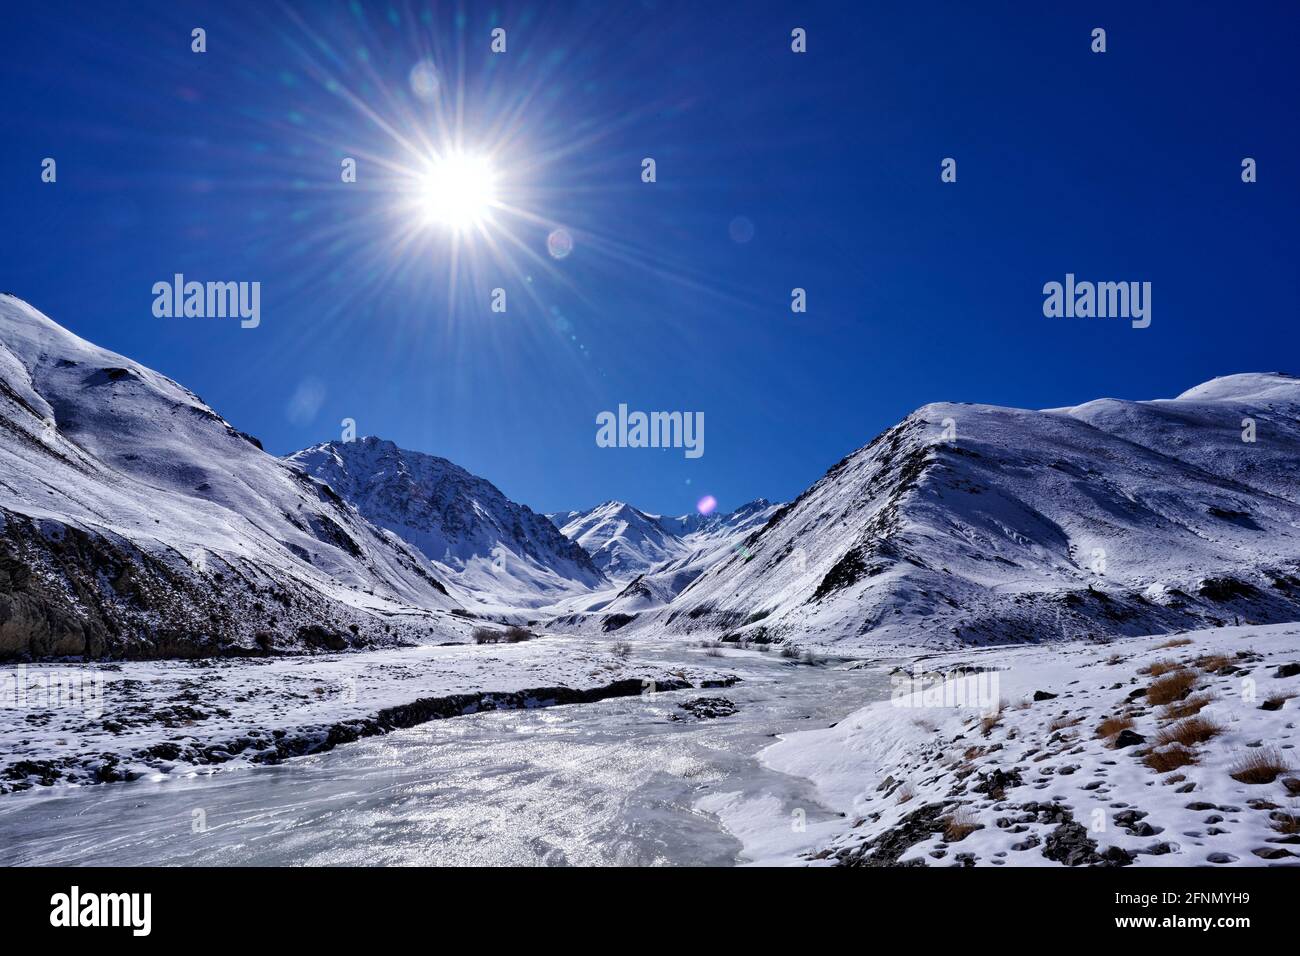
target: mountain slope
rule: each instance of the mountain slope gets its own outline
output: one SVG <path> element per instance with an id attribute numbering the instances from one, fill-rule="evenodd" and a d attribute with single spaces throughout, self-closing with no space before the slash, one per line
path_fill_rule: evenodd
<path id="1" fill-rule="evenodd" d="M 612 578 L 625 580 L 683 552 L 686 548 L 678 536 L 661 525 L 657 516 L 649 515 L 623 502 L 609 501 L 587 511 L 553 516 L 564 536 L 580 545 L 592 558 L 593 562 Z"/>
<path id="2" fill-rule="evenodd" d="M 983 642 L 1159 632 L 1220 623 L 1293 620 L 1300 616 L 1300 507 L 1293 498 L 1300 457 L 1288 423 L 1300 418 L 1300 381 L 1284 376 L 1252 375 L 1210 383 L 1169 402 L 1101 403 L 1044 412 L 950 403 L 925 406 L 851 455 L 683 590 L 669 607 L 640 617 L 632 627 L 719 631 L 760 639 L 887 644 Z M 1243 408 L 1258 417 L 1260 441 L 1241 441 Z"/>
<path id="3" fill-rule="evenodd" d="M 20 300 L 0 295 L 0 652 L 0 657 L 39 657 L 55 655 L 174 656 L 373 644 L 447 633 L 433 612 L 457 605 L 422 557 L 394 536 L 373 527 L 327 487 L 263 451 L 256 440 L 237 431 L 189 390 L 149 369 L 79 338 Z"/>
<path id="4" fill-rule="evenodd" d="M 327 483 L 373 523 L 391 531 L 456 575 L 458 583 L 522 606 L 536 604 L 543 597 L 606 584 L 603 574 L 583 549 L 563 536 L 549 520 L 506 498 L 495 486 L 445 459 L 400 448 L 390 441 L 367 437 L 355 442 L 329 442 L 289 455 L 286 462 Z"/>
<path id="5" fill-rule="evenodd" d="M 764 499 L 756 499 L 729 513 L 697 514 L 665 516 L 646 513 L 624 502 L 608 501 L 589 510 L 553 514 L 549 516 L 565 536 L 581 545 L 592 557 L 594 562 L 616 580 L 626 580 L 654 573 L 671 565 L 695 561 L 702 552 L 713 552 L 717 545 L 727 542 L 737 533 L 761 522 L 775 508 Z"/>

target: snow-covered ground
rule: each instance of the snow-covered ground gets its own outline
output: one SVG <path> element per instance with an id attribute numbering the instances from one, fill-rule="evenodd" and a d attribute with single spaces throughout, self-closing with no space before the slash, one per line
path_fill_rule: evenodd
<path id="1" fill-rule="evenodd" d="M 202 766 L 274 762 L 427 720 L 487 710 L 580 702 L 695 686 L 724 686 L 730 679 L 723 669 L 700 664 L 661 664 L 611 653 L 611 649 L 566 638 L 543 638 L 515 644 L 428 646 L 357 653 L 281 658 L 173 660 L 112 663 L 11 665 L 0 669 L 0 793 L 42 784 L 81 784 L 132 779 L 148 774 L 183 772 Z"/>
<path id="2" fill-rule="evenodd" d="M 1300 863 L 1300 624 L 1234 627 L 1097 643 L 989 649 L 924 657 L 895 674 L 894 698 L 865 706 L 830 728 L 788 734 L 759 755 L 771 770 L 812 780 L 823 805 L 846 814 L 844 821 L 818 824 L 821 849 L 808 853 L 788 810 L 726 794 L 713 794 L 703 805 L 746 842 L 745 857 L 761 863 L 877 865 L 1255 865 Z M 1243 774 L 1248 761 L 1260 758 L 1283 768 Z"/>

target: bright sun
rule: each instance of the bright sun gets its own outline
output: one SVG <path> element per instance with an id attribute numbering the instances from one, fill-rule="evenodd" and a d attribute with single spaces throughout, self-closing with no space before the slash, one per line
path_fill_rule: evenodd
<path id="1" fill-rule="evenodd" d="M 479 224 L 485 220 L 496 203 L 496 177 L 490 161 L 483 156 L 454 152 L 435 159 L 420 180 L 418 188 L 418 199 L 420 210 L 427 222 L 439 224 L 458 230 L 466 229 Z"/>

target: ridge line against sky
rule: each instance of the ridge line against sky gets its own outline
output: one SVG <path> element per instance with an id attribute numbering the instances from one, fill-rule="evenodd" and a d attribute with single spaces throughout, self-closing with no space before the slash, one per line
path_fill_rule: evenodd
<path id="1" fill-rule="evenodd" d="M 169 375 L 279 455 L 339 437 L 343 418 L 404 448 L 444 457 L 542 514 L 616 498 L 653 514 L 682 515 L 709 494 L 725 512 L 758 497 L 788 502 L 839 460 L 918 407 L 940 400 L 1043 410 L 1110 396 L 1133 400 L 1172 396 L 1219 375 L 1277 366 L 1297 349 L 1293 297 L 1300 257 L 1300 177 L 1289 175 L 1300 141 L 1293 51 L 1300 46 L 1300 7 L 1273 4 L 1229 25 L 1215 4 L 1094 4 L 1087 11 L 936 2 L 922 16 L 902 5 L 868 9 L 828 3 L 745 5 L 746 15 L 679 2 L 640 7 L 505 2 L 489 9 L 470 4 L 136 3 L 128 18 L 92 3 L 60 0 L 8 12 L 9 53 L 0 69 L 9 100 L 0 146 L 7 220 L 0 251 L 11 272 L 1 284 L 77 334 Z M 402 206 L 410 177 L 450 121 L 464 143 L 491 146 L 508 215 L 452 269 L 447 237 L 415 226 Z M 670 450 L 596 447 L 596 416 L 623 403 L 634 409 L 704 412 L 708 442 L 699 461 Z M 152 316 L 152 285 L 180 273 L 197 280 L 261 282 L 261 323 Z M 1042 288 L 1064 278 L 1151 283 L 1151 326 L 1137 329 L 1124 320 L 1044 317 Z M 58 158 L 58 183 L 40 181 L 42 158 Z M 1090 31 L 1106 26 L 1108 52 L 1091 53 Z M 807 29 L 807 53 L 791 52 L 791 27 Z M 791 289 L 807 290 L 808 312 L 791 313 Z M 508 30 L 508 51 L 491 53 L 490 31 Z M 339 181 L 344 157 L 357 159 L 357 183 Z M 1245 156 L 1258 159 L 1258 182 L 1241 182 Z M 940 180 L 943 158 L 956 157 L 957 182 Z M 509 295 L 506 314 L 489 309 L 494 288 Z M 206 52 L 189 48 L 194 26 L 206 29 Z M 640 179 L 645 157 L 656 159 L 656 182 Z M 573 245 L 547 244 L 562 229 Z"/>

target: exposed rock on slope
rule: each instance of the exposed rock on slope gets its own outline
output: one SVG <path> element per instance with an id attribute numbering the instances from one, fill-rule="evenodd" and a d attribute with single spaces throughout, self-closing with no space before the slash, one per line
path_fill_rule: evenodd
<path id="1" fill-rule="evenodd" d="M 1036 411 L 948 403 L 925 406 L 848 457 L 685 588 L 669 606 L 641 616 L 631 626 L 720 632 L 762 640 L 912 644 L 954 641 L 981 643 L 1104 634 L 1144 634 L 1226 623 L 1285 621 L 1300 618 L 1300 515 L 1294 477 L 1300 470 L 1300 381 L 1283 375 L 1240 375 L 1216 380 L 1168 402 L 1095 402 L 1078 408 Z M 1244 417 L 1257 420 L 1256 442 L 1242 442 Z"/>
<path id="2" fill-rule="evenodd" d="M 605 583 L 605 577 L 584 549 L 563 536 L 547 518 L 511 501 L 489 482 L 442 458 L 399 448 L 390 441 L 369 437 L 353 442 L 329 442 L 296 453 L 285 460 L 325 482 L 376 525 L 388 529 L 449 570 L 459 583 L 522 606 L 537 602 L 540 596 L 591 588 Z"/>
<path id="3" fill-rule="evenodd" d="M 394 536 L 375 528 L 326 486 L 264 452 L 256 440 L 238 431 L 188 390 L 160 374 L 79 338 L 20 300 L 0 297 L 0 658 L 63 656 L 194 656 L 389 644 L 433 634 L 452 635 L 458 625 L 437 612 L 457 605 L 425 559 Z"/>

